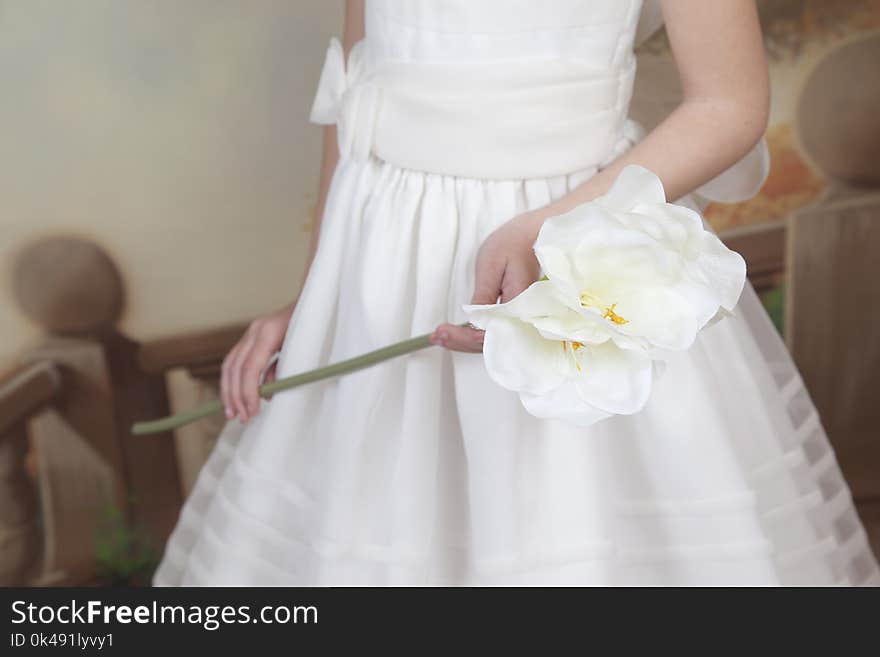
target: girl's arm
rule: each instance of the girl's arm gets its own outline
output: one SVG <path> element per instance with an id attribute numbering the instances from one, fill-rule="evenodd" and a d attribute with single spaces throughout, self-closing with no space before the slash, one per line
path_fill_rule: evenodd
<path id="1" fill-rule="evenodd" d="M 564 213 L 603 194 L 626 165 L 639 164 L 654 172 L 662 181 L 669 200 L 675 200 L 701 186 L 735 163 L 751 149 L 764 133 L 769 115 L 769 82 L 761 32 L 754 0 L 663 0 L 662 5 L 666 27 L 682 85 L 683 99 L 680 105 L 645 138 L 592 178 L 551 204 L 508 221 L 486 239 L 477 257 L 475 290 L 472 303 L 488 304 L 511 299 L 536 280 L 540 269 L 531 248 L 542 224 L 549 217 Z M 460 351 L 481 351 L 483 332 L 444 324 L 433 335 L 434 342 Z"/>
<path id="2" fill-rule="evenodd" d="M 281 348 L 291 316 L 298 300 L 298 296 L 292 302 L 273 312 L 254 319 L 240 340 L 225 357 L 221 368 L 220 395 L 227 419 L 237 417 L 244 423 L 259 412 L 259 377 L 272 355 Z M 305 271 L 307 276 L 317 249 L 323 215 L 329 188 L 338 160 L 338 146 L 335 126 L 326 126 L 323 133 L 323 148 L 318 198 Z M 364 0 L 346 0 L 343 46 L 346 57 L 352 46 L 364 36 Z M 267 370 L 265 380 L 270 381 L 274 379 L 275 365 Z"/>

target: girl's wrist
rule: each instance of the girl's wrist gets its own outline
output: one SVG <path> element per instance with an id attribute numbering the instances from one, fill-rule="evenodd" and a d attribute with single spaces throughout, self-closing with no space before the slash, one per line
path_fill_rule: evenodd
<path id="1" fill-rule="evenodd" d="M 521 225 L 521 229 L 527 241 L 531 244 L 536 240 L 545 220 L 554 214 L 551 212 L 547 212 L 545 208 L 542 208 L 527 212 L 516 218 Z"/>
<path id="2" fill-rule="evenodd" d="M 547 205 L 526 212 L 516 217 L 515 221 L 521 225 L 520 229 L 531 243 L 535 241 L 545 221 L 551 217 L 566 213 L 581 204 L 599 196 L 605 191 L 600 180 L 601 173 L 561 198 Z"/>

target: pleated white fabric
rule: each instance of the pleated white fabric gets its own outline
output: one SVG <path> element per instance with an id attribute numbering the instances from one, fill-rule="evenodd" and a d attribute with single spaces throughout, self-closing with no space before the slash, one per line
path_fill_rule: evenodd
<path id="1" fill-rule="evenodd" d="M 337 379 L 276 395 L 248 425 L 228 422 L 182 511 L 154 580 L 157 585 L 417 585 L 425 584 L 668 585 L 880 584 L 880 574 L 822 426 L 793 363 L 750 286 L 733 316 L 704 331 L 692 349 L 673 357 L 646 408 L 636 416 L 616 417 L 586 429 L 528 416 L 515 395 L 489 380 L 480 356 L 430 349 Z M 433 330 L 438 323 L 465 321 L 460 307 L 471 298 L 475 252 L 484 238 L 507 219 L 556 199 L 596 173 L 603 161 L 586 162 L 576 173 L 499 180 L 407 167 L 376 155 L 373 128 L 384 89 L 351 92 L 358 80 L 329 63 L 316 102 L 315 119 L 340 122 L 342 151 L 323 219 L 319 249 L 290 323 L 278 363 L 280 378 Z M 368 0 L 365 66 L 389 57 L 396 62 L 521 57 L 578 56 L 594 62 L 626 61 L 642 4 L 636 0 L 555 0 L 549 3 L 476 3 L 459 0 L 399 2 Z M 766 160 L 759 149 L 749 162 L 730 172 L 719 194 L 751 189 Z M 638 137 L 624 109 L 607 148 L 602 161 Z M 456 167 L 451 155 L 425 153 L 426 166 Z M 705 200 L 694 197 L 682 201 L 699 207 Z"/>

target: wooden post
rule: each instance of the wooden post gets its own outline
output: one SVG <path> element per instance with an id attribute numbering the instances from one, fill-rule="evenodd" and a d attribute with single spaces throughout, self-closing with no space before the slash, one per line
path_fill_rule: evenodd
<path id="1" fill-rule="evenodd" d="M 40 559 L 36 495 L 33 484 L 27 476 L 24 463 L 27 446 L 27 434 L 25 424 L 21 421 L 0 434 L 0 586 L 17 586 L 26 584 L 30 578 L 33 568 Z"/>
<path id="2" fill-rule="evenodd" d="M 24 585 L 31 580 L 42 558 L 38 527 L 38 505 L 34 483 L 27 474 L 25 462 L 28 449 L 27 418 L 57 397 L 62 385 L 61 375 L 54 364 L 48 361 L 21 368 L 8 374 L 0 384 L 0 586 Z"/>
<path id="3" fill-rule="evenodd" d="M 127 515 L 127 488 L 123 457 L 117 439 L 113 408 L 113 391 L 104 351 L 100 344 L 88 340 L 72 338 L 52 338 L 31 351 L 26 358 L 36 361 L 47 360 L 57 363 L 65 375 L 64 394 L 56 403 L 32 416 L 29 425 L 38 463 L 37 468 L 43 524 L 43 563 L 39 584 L 86 583 L 94 573 L 95 549 L 95 532 L 101 524 L 109 507 L 116 507 Z"/>
<path id="4" fill-rule="evenodd" d="M 788 245 L 790 268 L 787 301 L 787 342 L 831 438 L 843 470 L 857 499 L 880 499 L 880 445 L 877 428 L 880 424 L 880 406 L 877 402 L 880 386 L 880 262 L 880 193 L 860 194 L 841 201 L 818 204 L 791 216 Z"/>
<path id="5" fill-rule="evenodd" d="M 21 357 L 23 363 L 53 362 L 64 372 L 64 393 L 53 405 L 31 415 L 28 425 L 36 455 L 44 536 L 42 583 L 85 583 L 93 575 L 96 559 L 96 532 L 106 523 L 108 511 L 147 532 L 159 550 L 177 519 L 181 499 L 174 447 L 169 436 L 137 440 L 128 433 L 133 421 L 169 413 L 163 376 L 143 372 L 138 363 L 139 346 L 114 329 L 125 302 L 122 281 L 114 262 L 95 243 L 72 237 L 52 237 L 26 246 L 18 255 L 13 272 L 13 288 L 22 312 L 45 329 L 48 337 Z M 0 394 L 0 411 L 5 403 Z"/>

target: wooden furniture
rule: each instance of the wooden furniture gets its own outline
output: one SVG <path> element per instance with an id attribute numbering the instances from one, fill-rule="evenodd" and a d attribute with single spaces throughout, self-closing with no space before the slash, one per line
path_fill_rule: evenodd
<path id="1" fill-rule="evenodd" d="M 111 510 L 128 524 L 142 528 L 160 551 L 178 515 L 181 499 L 174 448 L 169 436 L 148 440 L 133 440 L 128 431 L 133 420 L 168 414 L 164 378 L 143 372 L 135 360 L 139 347 L 113 329 L 124 302 L 121 278 L 112 262 L 96 244 L 72 237 L 51 237 L 22 249 L 13 268 L 12 283 L 21 310 L 46 331 L 44 337 L 19 357 L 19 366 L 0 383 L 0 481 L 5 489 L 0 506 L 0 540 L 5 546 L 0 559 L 0 583 L 77 584 L 91 582 L 96 570 L 96 532 Z M 35 465 L 28 477 L 25 457 L 29 452 Z"/>

